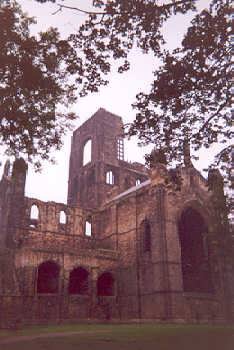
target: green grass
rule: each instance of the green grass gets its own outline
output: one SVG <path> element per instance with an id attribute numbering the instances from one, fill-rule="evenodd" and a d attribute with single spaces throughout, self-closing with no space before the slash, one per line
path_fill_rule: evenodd
<path id="1" fill-rule="evenodd" d="M 39 327 L 32 327 L 15 332 L 0 331 L 0 342 L 7 338 L 20 337 L 15 343 L 0 344 L 0 349 L 9 350 L 134 350 L 230 350 L 234 350 L 234 326 L 183 325 L 158 325 L 148 324 L 146 325 L 72 325 Z M 60 333 L 60 336 L 55 335 L 51 337 L 37 338 L 26 340 L 19 340 L 23 336 L 38 336 L 42 334 L 46 335 L 46 333 Z M 69 332 L 81 332 L 78 334 L 68 335 Z"/>

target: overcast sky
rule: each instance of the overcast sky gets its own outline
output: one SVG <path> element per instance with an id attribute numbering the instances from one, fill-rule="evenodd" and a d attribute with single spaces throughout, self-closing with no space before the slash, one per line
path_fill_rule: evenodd
<path id="1" fill-rule="evenodd" d="M 131 105 L 135 100 L 136 94 L 141 91 L 149 91 L 151 82 L 153 81 L 152 71 L 157 67 L 158 62 L 152 55 L 143 55 L 137 51 L 131 52 L 131 62 L 132 66 L 130 71 L 122 74 L 117 74 L 114 70 L 109 77 L 109 83 L 107 87 L 103 87 L 98 93 L 79 99 L 76 105 L 71 107 L 71 110 L 76 112 L 80 118 L 74 123 L 74 129 L 78 127 L 101 107 L 106 109 L 113 113 L 122 117 L 125 124 L 134 120 L 134 112 Z M 35 173 L 31 166 L 29 169 L 26 186 L 26 195 L 32 197 L 47 201 L 66 202 L 70 147 L 71 133 L 64 138 L 64 147 L 54 155 L 58 164 L 54 165 L 43 162 L 43 169 L 42 173 Z M 64 10 L 54 15 L 53 14 L 58 8 L 56 4 L 46 4 L 42 5 L 32 0 L 19 0 L 18 2 L 30 16 L 35 16 L 37 20 L 37 25 L 32 29 L 34 31 L 46 30 L 47 27 L 52 26 L 58 27 L 62 36 L 66 36 L 75 31 L 79 24 L 85 19 L 85 15 L 69 10 Z M 175 16 L 169 20 L 164 28 L 164 34 L 170 49 L 177 47 L 180 43 L 184 33 L 190 21 L 195 14 L 191 12 L 186 15 Z M 134 140 L 129 142 L 125 142 L 125 150 L 126 160 L 137 161 L 144 162 L 144 155 L 150 148 L 137 148 L 137 144 Z M 78 6 L 84 9 L 88 9 L 89 0 L 65 0 L 63 3 L 71 6 Z M 201 169 L 207 165 L 208 157 L 211 159 L 211 152 L 202 152 L 200 161 L 195 165 Z M 201 0 L 199 3 L 199 8 L 208 7 L 210 0 Z"/>

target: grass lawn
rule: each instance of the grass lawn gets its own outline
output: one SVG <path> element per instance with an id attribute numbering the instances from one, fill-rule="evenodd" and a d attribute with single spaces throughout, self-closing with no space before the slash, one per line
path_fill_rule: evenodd
<path id="1" fill-rule="evenodd" d="M 72 325 L 39 327 L 33 327 L 14 332 L 4 331 L 0 331 L 0 349 L 7 350 L 234 350 L 234 326 L 181 325 L 159 325 L 148 324 L 146 325 Z M 6 342 L 10 337 L 14 342 Z"/>

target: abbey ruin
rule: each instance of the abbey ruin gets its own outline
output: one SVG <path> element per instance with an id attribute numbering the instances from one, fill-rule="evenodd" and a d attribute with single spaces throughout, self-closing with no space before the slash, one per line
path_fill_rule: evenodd
<path id="1" fill-rule="evenodd" d="M 0 327 L 9 324 L 18 319 L 24 324 L 32 324 L 62 322 L 101 321 L 124 322 L 128 321 L 179 322 L 226 322 L 234 319 L 234 304 L 233 241 L 224 223 L 225 219 L 221 209 L 224 205 L 223 180 L 218 170 L 210 171 L 208 181 L 196 170 L 190 161 L 185 159 L 184 165 L 172 172 L 163 164 L 159 163 L 149 170 L 143 164 L 124 162 L 123 125 L 121 118 L 100 108 L 95 114 L 74 132 L 71 149 L 67 204 L 43 201 L 25 197 L 26 163 L 21 159 L 15 160 L 12 172 L 7 162 L 0 186 Z M 175 174 L 181 178 L 180 186 L 174 180 Z"/>

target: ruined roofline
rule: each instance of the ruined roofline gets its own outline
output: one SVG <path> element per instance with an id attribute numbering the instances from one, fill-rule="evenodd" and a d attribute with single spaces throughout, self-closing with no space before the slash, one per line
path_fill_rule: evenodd
<path id="1" fill-rule="evenodd" d="M 60 206 L 60 207 L 65 209 L 66 208 L 72 208 L 72 209 L 76 208 L 80 210 L 83 210 L 88 211 L 82 207 L 78 205 L 74 206 L 75 205 L 70 205 L 65 202 L 63 202 L 49 201 L 51 200 L 45 201 L 37 198 L 25 196 L 25 200 L 31 203 L 39 204 L 44 205 L 55 205 Z"/>
<path id="2" fill-rule="evenodd" d="M 112 202 L 120 199 L 124 197 L 134 193 L 141 189 L 141 188 L 145 187 L 151 183 L 151 179 L 149 179 L 139 184 L 141 185 L 134 186 L 123 192 L 111 199 L 106 202 L 105 204 L 108 204 Z M 202 175 L 194 166 L 193 169 L 194 169 L 196 174 L 203 184 L 203 185 L 207 186 L 208 181 Z M 184 171 L 186 172 L 187 167 L 182 167 L 181 169 L 182 173 Z"/>
<path id="3" fill-rule="evenodd" d="M 47 204 L 56 204 L 66 206 L 70 206 L 68 205 L 64 202 L 58 202 L 47 200 L 49 201 L 45 201 L 37 198 L 25 196 L 25 199 L 28 200 L 42 203 Z"/>
<path id="4" fill-rule="evenodd" d="M 187 172 L 187 169 L 192 169 L 200 179 L 203 184 L 206 185 L 208 184 L 208 179 L 204 177 L 200 171 L 193 165 L 193 166 L 189 168 L 185 166 L 181 167 L 181 171 L 183 172 Z"/>
<path id="5" fill-rule="evenodd" d="M 120 119 L 122 122 L 122 117 L 115 114 L 101 107 L 93 114 L 79 126 L 74 130 L 73 134 L 76 133 L 79 128 L 84 126 L 88 123 L 89 123 L 91 119 L 92 119 L 99 118 L 97 117 L 101 114 L 100 113 L 108 114 L 112 116 L 113 117 Z"/>
<path id="6" fill-rule="evenodd" d="M 105 204 L 108 204 L 112 202 L 120 199 L 128 195 L 138 191 L 139 190 L 144 187 L 150 184 L 151 182 L 151 180 L 149 179 L 136 186 L 134 186 L 123 192 L 111 199 L 106 202 Z"/>
<path id="7" fill-rule="evenodd" d="M 129 161 L 123 160 L 119 160 L 120 165 L 124 165 L 127 168 L 133 172 L 137 173 L 138 174 L 144 175 L 148 175 L 146 166 L 142 163 Z"/>

